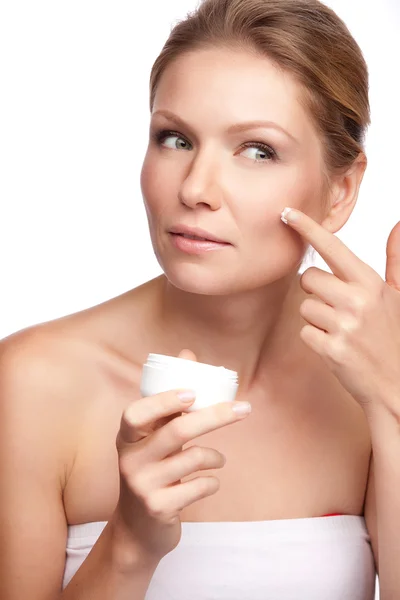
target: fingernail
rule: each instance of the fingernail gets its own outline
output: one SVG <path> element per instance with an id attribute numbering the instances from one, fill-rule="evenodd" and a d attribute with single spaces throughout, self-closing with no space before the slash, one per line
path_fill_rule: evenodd
<path id="1" fill-rule="evenodd" d="M 298 216 L 290 207 L 285 207 L 281 214 L 281 220 L 287 225 L 288 221 L 293 222 L 297 220 Z"/>
<path id="2" fill-rule="evenodd" d="M 232 409 L 236 414 L 241 415 L 245 415 L 251 412 L 251 404 L 248 402 L 234 402 Z"/>
<path id="3" fill-rule="evenodd" d="M 177 393 L 177 396 L 181 402 L 185 403 L 189 403 L 193 401 L 196 397 L 196 394 L 194 390 L 182 390 Z"/>

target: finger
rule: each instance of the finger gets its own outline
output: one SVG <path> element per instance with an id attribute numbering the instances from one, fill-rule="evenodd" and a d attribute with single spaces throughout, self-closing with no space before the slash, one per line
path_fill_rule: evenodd
<path id="1" fill-rule="evenodd" d="M 134 443 L 147 436 L 154 431 L 154 426 L 159 420 L 180 415 L 182 411 L 193 403 L 194 399 L 188 400 L 186 396 L 182 395 L 183 390 L 173 390 L 165 392 L 136 400 L 129 405 L 123 413 L 121 420 L 119 433 L 121 441 L 128 443 Z"/>
<path id="2" fill-rule="evenodd" d="M 304 291 L 317 297 L 327 304 L 333 307 L 340 307 L 348 305 L 348 298 L 351 291 L 348 283 L 346 283 L 333 274 L 313 266 L 308 268 L 300 277 L 300 285 Z"/>
<path id="3" fill-rule="evenodd" d="M 197 359 L 196 355 L 190 350 L 188 349 L 184 349 L 179 352 L 178 357 L 178 358 L 182 358 L 186 360 L 196 361 L 197 363 Z M 153 428 L 153 430 L 163 426 L 180 414 L 181 413 L 176 413 L 169 416 L 161 418 L 155 425 Z M 176 451 L 179 452 L 180 450 Z"/>
<path id="4" fill-rule="evenodd" d="M 197 362 L 197 358 L 196 356 L 191 350 L 187 349 L 183 349 L 178 355 L 178 358 L 182 358 L 186 360 L 189 360 Z"/>
<path id="5" fill-rule="evenodd" d="M 211 495 L 218 491 L 220 484 L 219 479 L 213 476 L 198 476 L 186 482 L 173 486 L 158 490 L 152 494 L 151 503 L 151 512 L 157 517 L 160 515 L 170 514 L 175 521 L 176 517 L 176 513 L 182 510 L 194 502 L 203 498 Z"/>
<path id="6" fill-rule="evenodd" d="M 311 325 L 305 325 L 300 332 L 300 337 L 304 342 L 308 346 L 319 355 L 322 356 L 326 353 L 327 342 L 327 338 L 329 334 Z"/>
<path id="7" fill-rule="evenodd" d="M 187 349 L 183 349 L 178 353 L 178 358 L 181 358 L 186 360 L 195 361 L 197 362 L 197 358 L 196 356 L 191 350 Z M 182 413 L 175 413 L 173 414 L 162 418 L 157 422 L 153 428 L 154 431 L 154 429 L 162 427 L 173 419 L 180 415 Z M 179 452 L 180 450 L 176 451 Z"/>
<path id="8" fill-rule="evenodd" d="M 293 229 L 312 245 L 314 249 L 318 252 L 335 275 L 344 281 L 349 282 L 357 282 L 363 284 L 370 281 L 372 277 L 377 276 L 377 273 L 368 265 L 360 259 L 336 236 L 316 222 L 310 217 L 301 211 L 287 208 L 285 208 L 280 217 Z"/>
<path id="9" fill-rule="evenodd" d="M 320 329 L 329 333 L 333 333 L 337 331 L 336 311 L 333 308 L 318 300 L 314 299 L 306 299 L 302 304 L 299 311 L 301 316 L 310 324 Z"/>
<path id="10" fill-rule="evenodd" d="M 233 423 L 244 418 L 249 414 L 251 407 L 248 402 L 223 402 L 207 407 L 195 412 L 185 414 L 175 419 L 162 428 L 156 431 L 153 435 L 149 458 L 156 461 L 164 458 L 181 447 L 188 442 L 197 437 L 206 433 Z M 241 413 L 236 411 L 239 407 L 247 410 L 248 412 Z"/>
<path id="11" fill-rule="evenodd" d="M 151 464 L 147 471 L 146 477 L 148 489 L 152 490 L 157 489 L 171 485 L 192 474 L 197 471 L 218 468 L 222 468 L 226 462 L 226 457 L 214 448 L 201 447 L 194 445 L 184 450 L 173 456 Z"/>

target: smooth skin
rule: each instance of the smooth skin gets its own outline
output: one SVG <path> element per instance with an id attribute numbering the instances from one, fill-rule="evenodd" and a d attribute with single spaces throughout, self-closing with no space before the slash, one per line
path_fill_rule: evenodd
<path id="1" fill-rule="evenodd" d="M 332 233 L 341 230 L 354 208 L 365 167 L 362 159 L 348 172 L 332 181 L 328 204 L 323 204 L 323 146 L 299 99 L 301 91 L 295 82 L 265 58 L 227 48 L 206 50 L 180 57 L 161 77 L 150 125 L 150 138 L 140 179 L 153 246 L 164 273 L 123 295 L 85 311 L 17 333 L 1 343 L 0 378 L 0 458 L 1 462 L 0 537 L 5 541 L 1 557 L 0 596 L 6 600 L 52 600 L 60 595 L 68 525 L 99 521 L 110 521 L 95 547 L 64 592 L 62 598 L 106 598 L 108 573 L 133 560 L 135 544 L 143 548 L 146 533 L 170 526 L 165 547 L 158 548 L 153 535 L 147 550 L 153 557 L 167 551 L 179 540 L 179 521 L 241 521 L 317 517 L 327 513 L 366 514 L 376 556 L 373 480 L 369 472 L 372 445 L 364 412 L 314 352 L 306 347 L 299 335 L 305 323 L 299 308 L 306 297 L 297 272 L 308 245 L 279 219 L 284 206 L 296 207 Z M 252 412 L 246 417 L 234 417 L 226 405 L 169 419 L 140 441 L 134 437 L 156 417 L 176 408 L 165 408 L 172 396 L 140 400 L 141 369 L 149 352 L 176 355 L 188 347 L 199 361 L 237 370 L 240 384 L 237 400 L 251 402 Z M 226 249 L 197 256 L 182 255 L 172 244 L 167 229 L 178 223 L 205 228 L 232 244 Z M 143 577 L 132 568 L 113 581 L 121 590 L 143 596 L 155 567 L 151 559 Z M 228 132 L 230 126 L 256 119 L 270 120 L 284 128 L 290 135 L 271 127 Z M 153 406 L 149 422 L 143 421 L 143 402 Z M 277 153 L 276 161 L 257 144 L 265 143 Z M 157 141 L 155 135 L 164 129 L 176 131 Z M 142 588 L 133 590 L 132 573 Z M 171 114 L 187 123 L 178 127 Z M 184 473 L 177 485 L 167 483 Z M 139 529 L 145 513 L 147 529 Z M 207 449 L 185 451 L 194 445 Z"/>

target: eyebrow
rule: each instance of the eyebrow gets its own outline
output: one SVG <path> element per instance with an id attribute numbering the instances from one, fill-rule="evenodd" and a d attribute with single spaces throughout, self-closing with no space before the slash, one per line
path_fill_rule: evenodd
<path id="1" fill-rule="evenodd" d="M 273 121 L 257 120 L 253 121 L 238 123 L 231 126 L 227 129 L 227 133 L 230 134 L 238 133 L 252 129 L 263 128 L 276 129 L 284 134 L 297 144 L 299 144 L 299 141 L 285 129 Z M 154 111 L 153 116 L 159 115 L 167 118 L 172 121 L 178 126 L 191 130 L 191 127 L 181 118 L 168 110 L 160 110 Z"/>

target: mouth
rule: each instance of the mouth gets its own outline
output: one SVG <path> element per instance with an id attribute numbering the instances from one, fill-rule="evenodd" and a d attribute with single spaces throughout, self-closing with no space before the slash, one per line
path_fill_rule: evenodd
<path id="1" fill-rule="evenodd" d="M 177 235 L 186 239 L 188 239 L 200 241 L 209 242 L 211 241 L 215 243 L 225 243 L 223 242 L 215 242 L 215 241 L 210 239 L 188 234 L 178 233 L 171 232 L 172 235 Z"/>
<path id="2" fill-rule="evenodd" d="M 178 225 L 168 230 L 171 235 L 179 236 L 186 239 L 201 242 L 209 242 L 222 244 L 229 245 L 230 243 L 203 229 L 195 227 L 195 228 L 188 227 L 187 225 Z"/>
<path id="3" fill-rule="evenodd" d="M 215 241 L 199 236 L 192 234 L 185 234 L 173 232 L 169 232 L 169 235 L 175 248 L 184 253 L 192 255 L 198 255 L 209 252 L 231 247 L 232 245 L 228 243 Z"/>

